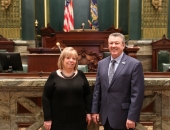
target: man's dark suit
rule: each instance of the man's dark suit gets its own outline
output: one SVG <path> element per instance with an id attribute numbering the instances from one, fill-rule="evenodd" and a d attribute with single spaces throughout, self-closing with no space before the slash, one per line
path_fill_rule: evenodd
<path id="1" fill-rule="evenodd" d="M 108 118 L 110 126 L 115 129 L 125 129 L 126 127 L 126 120 L 128 119 L 136 122 L 139 121 L 139 118 L 142 105 L 144 96 L 144 79 L 142 65 L 139 61 L 133 58 L 128 56 L 125 54 L 123 54 L 122 58 L 117 68 L 110 85 L 109 86 L 108 75 L 108 71 L 109 65 L 111 58 L 110 56 L 100 61 L 99 60 L 98 67 L 96 81 L 93 97 L 92 112 L 93 113 L 99 113 L 100 115 L 100 119 L 103 126 Z"/>

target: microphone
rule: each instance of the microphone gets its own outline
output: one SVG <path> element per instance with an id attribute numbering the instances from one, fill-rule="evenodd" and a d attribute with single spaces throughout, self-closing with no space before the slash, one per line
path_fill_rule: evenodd
<path id="1" fill-rule="evenodd" d="M 82 25 L 83 30 L 84 32 L 84 28 L 85 24 L 83 22 Z"/>
<path id="2" fill-rule="evenodd" d="M 60 51 L 61 53 L 62 51 L 60 47 L 60 43 L 58 41 L 56 44 L 58 47 Z"/>

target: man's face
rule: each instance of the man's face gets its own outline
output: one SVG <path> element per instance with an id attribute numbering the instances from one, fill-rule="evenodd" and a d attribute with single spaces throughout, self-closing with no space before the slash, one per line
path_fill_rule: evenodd
<path id="1" fill-rule="evenodd" d="M 117 37 L 111 36 L 110 38 L 109 36 L 108 43 L 108 47 L 111 54 L 113 58 L 118 58 L 116 57 L 120 56 L 124 49 L 125 45 L 122 41 L 123 40 L 119 37 Z"/>

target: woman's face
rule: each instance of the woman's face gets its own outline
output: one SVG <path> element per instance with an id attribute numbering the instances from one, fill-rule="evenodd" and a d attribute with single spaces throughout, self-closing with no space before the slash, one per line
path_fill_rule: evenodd
<path id="1" fill-rule="evenodd" d="M 68 55 L 70 56 L 66 56 L 64 59 L 63 64 L 63 68 L 66 69 L 73 69 L 74 70 L 76 63 L 76 57 L 73 55 Z"/>

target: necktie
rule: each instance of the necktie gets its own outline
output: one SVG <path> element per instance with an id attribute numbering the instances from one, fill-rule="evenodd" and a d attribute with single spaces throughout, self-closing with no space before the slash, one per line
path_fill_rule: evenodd
<path id="1" fill-rule="evenodd" d="M 108 74 L 109 80 L 109 85 L 111 83 L 114 73 L 114 64 L 117 62 L 114 60 L 110 61 L 112 62 L 109 70 L 109 76 Z"/>

